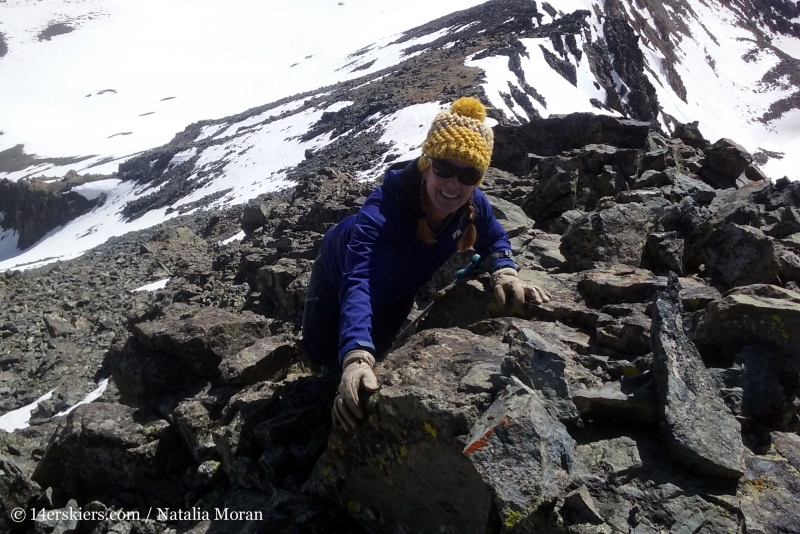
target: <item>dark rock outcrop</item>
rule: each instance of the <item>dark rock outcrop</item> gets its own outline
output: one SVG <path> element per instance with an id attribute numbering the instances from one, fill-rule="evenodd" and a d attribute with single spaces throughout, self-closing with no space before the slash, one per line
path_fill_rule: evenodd
<path id="1" fill-rule="evenodd" d="M 679 296 L 679 283 L 676 275 L 671 274 L 668 287 L 657 294 L 653 308 L 653 330 L 652 339 L 654 358 L 653 370 L 659 407 L 659 423 L 664 443 L 671 457 L 690 470 L 706 475 L 737 479 L 745 474 L 744 447 L 742 443 L 740 426 L 719 397 L 698 352 L 684 332 L 681 314 L 682 307 Z"/>
<path id="2" fill-rule="evenodd" d="M 31 246 L 52 230 L 91 210 L 105 200 L 104 195 L 91 201 L 74 191 L 62 191 L 57 187 L 51 192 L 47 186 L 40 187 L 26 181 L 13 182 L 3 178 L 0 182 L 0 212 L 3 216 L 0 220 L 0 227 L 16 231 L 18 235 L 17 248 L 23 250 Z"/>
<path id="3" fill-rule="evenodd" d="M 516 127 L 500 126 L 495 128 L 495 149 L 492 156 L 492 165 L 507 172 L 520 173 L 523 169 L 522 162 L 526 161 L 527 153 L 533 153 L 545 156 L 552 156 L 571 149 L 576 149 L 592 144 L 607 144 L 619 148 L 642 149 L 646 147 L 646 141 L 650 124 L 634 120 L 617 118 L 605 115 L 597 115 L 586 113 L 574 113 L 564 116 L 555 116 L 545 119 L 535 119 L 524 125 Z"/>

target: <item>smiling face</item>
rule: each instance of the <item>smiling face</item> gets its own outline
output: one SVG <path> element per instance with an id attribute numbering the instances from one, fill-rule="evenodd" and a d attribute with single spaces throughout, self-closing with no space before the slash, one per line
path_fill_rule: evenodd
<path id="1" fill-rule="evenodd" d="M 435 173 L 431 164 L 423 172 L 426 190 L 430 203 L 430 207 L 427 214 L 428 223 L 432 226 L 436 225 L 449 215 L 465 205 L 470 198 L 476 185 L 469 186 L 460 182 L 456 176 L 449 178 L 442 178 Z M 470 165 L 458 160 L 448 159 L 447 161 L 457 167 L 469 169 Z"/>

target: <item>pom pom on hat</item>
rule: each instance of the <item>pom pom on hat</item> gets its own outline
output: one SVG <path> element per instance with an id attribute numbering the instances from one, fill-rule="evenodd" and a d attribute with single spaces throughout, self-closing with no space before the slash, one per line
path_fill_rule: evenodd
<path id="1" fill-rule="evenodd" d="M 459 115 L 475 119 L 480 122 L 484 121 L 486 117 L 486 108 L 478 99 L 471 97 L 462 97 L 455 102 L 451 107 L 450 112 Z"/>
<path id="2" fill-rule="evenodd" d="M 471 165 L 483 173 L 487 170 L 491 159 L 494 138 L 492 130 L 482 122 L 486 119 L 486 108 L 478 99 L 471 97 L 462 97 L 455 102 L 448 111 L 440 112 L 434 119 L 423 145 L 423 153 L 433 158 L 452 159 L 462 161 Z"/>

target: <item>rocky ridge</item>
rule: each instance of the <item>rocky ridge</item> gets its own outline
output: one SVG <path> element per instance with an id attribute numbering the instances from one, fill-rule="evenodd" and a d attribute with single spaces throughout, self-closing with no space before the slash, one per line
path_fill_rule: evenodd
<path id="1" fill-rule="evenodd" d="M 235 211 L 196 215 L 107 243 L 85 258 L 0 277 L 2 360 L 5 409 L 22 406 L 55 386 L 56 393 L 35 411 L 30 428 L 0 437 L 2 530 L 20 532 L 287 532 L 789 532 L 797 532 L 800 408 L 800 292 L 800 189 L 797 182 L 764 180 L 750 155 L 729 139 L 711 143 L 690 133 L 667 138 L 644 122 L 581 114 L 496 128 L 497 152 L 483 187 L 510 236 L 522 277 L 549 290 L 554 299 L 511 316 L 497 308 L 483 276 L 449 288 L 414 332 L 376 369 L 382 388 L 367 401 L 367 421 L 352 435 L 331 430 L 330 409 L 337 377 L 323 376 L 305 360 L 299 341 L 299 321 L 310 268 L 325 230 L 357 209 L 374 186 L 329 166 L 304 175 L 295 189 L 275 194 Z M 146 520 L 53 522 L 37 519 L 15 524 L 9 514 L 15 506 L 51 510 L 207 510 L 212 517 L 169 515 Z M 419 307 L 430 301 L 468 259 L 455 257 L 418 296 Z M 76 408 L 67 417 L 52 416 L 81 399 L 101 376 L 112 384 L 99 400 Z M 214 509 L 243 512 L 241 521 L 214 518 Z M 140 285 L 168 278 L 164 289 L 134 293 Z M 240 242 L 221 242 L 241 228 L 247 236 Z"/>

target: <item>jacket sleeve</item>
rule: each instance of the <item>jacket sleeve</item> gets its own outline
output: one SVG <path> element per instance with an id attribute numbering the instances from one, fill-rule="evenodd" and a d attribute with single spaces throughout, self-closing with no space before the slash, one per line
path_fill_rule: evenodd
<path id="1" fill-rule="evenodd" d="M 391 236 L 393 232 L 391 221 L 387 221 L 386 209 L 382 209 L 380 198 L 371 197 L 360 210 L 347 247 L 342 283 L 339 296 L 341 309 L 339 328 L 339 350 L 338 355 L 340 363 L 349 351 L 356 349 L 366 350 L 374 354 L 375 348 L 371 337 L 374 294 L 385 285 L 380 265 L 381 259 L 388 256 Z"/>
<path id="2" fill-rule="evenodd" d="M 476 222 L 477 238 L 474 249 L 483 259 L 493 253 L 512 249 L 509 236 L 494 216 L 487 198 L 479 189 L 475 189 L 473 196 L 473 204 L 476 209 Z M 502 268 L 509 267 L 516 269 L 516 265 L 511 258 L 501 257 L 494 260 L 491 265 L 484 266 L 490 273 Z"/>

